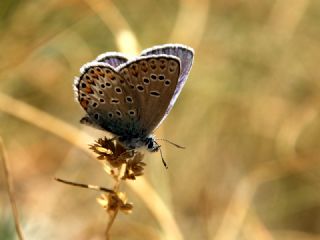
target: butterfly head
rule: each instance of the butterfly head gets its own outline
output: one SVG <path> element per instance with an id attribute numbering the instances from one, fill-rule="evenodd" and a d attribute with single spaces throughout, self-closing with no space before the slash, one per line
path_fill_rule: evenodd
<path id="1" fill-rule="evenodd" d="M 124 137 L 118 137 L 119 142 L 126 148 L 129 149 L 136 149 L 141 147 L 145 147 L 149 152 L 155 152 L 159 151 L 160 147 L 161 146 L 157 143 L 152 135 L 150 135 L 144 138 L 138 137 L 134 138 Z"/>
<path id="2" fill-rule="evenodd" d="M 160 147 L 160 146 L 155 140 L 152 136 L 148 136 L 150 137 L 147 137 L 145 141 L 145 145 L 148 151 L 152 152 L 156 152 L 159 151 Z"/>

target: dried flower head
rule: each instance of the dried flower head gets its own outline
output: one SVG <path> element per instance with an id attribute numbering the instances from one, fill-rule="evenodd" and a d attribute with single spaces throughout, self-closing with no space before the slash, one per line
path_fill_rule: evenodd
<path id="1" fill-rule="evenodd" d="M 115 183 L 111 191 L 113 191 L 101 195 L 97 200 L 100 205 L 106 210 L 110 217 L 108 228 L 109 229 L 112 224 L 113 220 L 116 216 L 119 210 L 126 213 L 130 213 L 133 209 L 133 205 L 127 202 L 127 198 L 124 193 L 119 191 L 120 186 L 122 182 L 128 179 L 131 180 L 135 180 L 137 176 L 143 175 L 144 168 L 146 165 L 143 161 L 143 154 L 137 151 L 133 150 L 129 150 L 125 148 L 119 143 L 114 139 L 107 139 L 106 137 L 98 139 L 93 145 L 90 145 L 90 149 L 94 151 L 98 155 L 97 159 L 102 161 L 104 169 L 107 173 L 113 177 Z"/>
<path id="2" fill-rule="evenodd" d="M 137 176 L 139 176 L 143 175 L 144 168 L 146 165 L 147 164 L 142 161 L 143 159 L 143 154 L 137 152 L 131 160 L 130 158 L 127 162 L 126 167 L 122 180 L 128 179 L 135 180 Z"/>
<path id="3" fill-rule="evenodd" d="M 124 166 L 124 171 L 121 175 L 122 180 L 128 179 L 135 180 L 137 176 L 143 175 L 144 167 L 147 165 L 143 161 L 143 154 L 132 150 L 128 150 L 124 148 L 121 144 L 117 143 L 114 139 L 101 138 L 96 141 L 96 143 L 90 146 L 93 151 L 98 154 L 97 160 L 106 160 L 111 166 L 105 166 L 106 171 L 112 175 L 114 175 L 114 168 L 119 169 Z"/>
<path id="4" fill-rule="evenodd" d="M 91 145 L 90 144 L 90 149 L 94 151 L 95 153 L 99 155 L 97 158 L 99 160 L 104 160 L 108 161 L 111 166 L 116 168 L 120 167 L 124 162 L 125 164 L 127 159 L 133 156 L 133 151 L 129 151 L 122 146 L 122 145 L 118 143 L 113 139 L 109 139 L 105 138 L 101 138 L 97 140 L 95 144 Z"/>
<path id="5" fill-rule="evenodd" d="M 98 203 L 105 209 L 106 209 L 109 214 L 113 213 L 119 210 L 125 213 L 131 213 L 133 208 L 133 206 L 132 204 L 127 202 L 127 198 L 125 194 L 121 192 L 119 192 L 115 193 L 103 194 L 99 197 L 101 198 L 97 198 Z"/>

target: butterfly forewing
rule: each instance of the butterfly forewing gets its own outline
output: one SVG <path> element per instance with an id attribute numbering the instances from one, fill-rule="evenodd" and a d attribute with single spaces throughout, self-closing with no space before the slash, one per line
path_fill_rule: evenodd
<path id="1" fill-rule="evenodd" d="M 78 90 L 78 99 L 80 104 L 84 109 L 89 114 L 80 121 L 83 123 L 88 124 L 93 126 L 97 126 L 119 136 L 136 135 L 141 134 L 141 131 L 137 124 L 137 109 L 133 106 L 134 100 L 131 90 L 123 77 L 110 66 L 106 64 L 101 64 L 95 63 L 85 69 L 79 79 L 78 85 L 76 86 Z"/>
<path id="2" fill-rule="evenodd" d="M 119 72 L 124 78 L 129 87 L 134 98 L 134 105 L 137 110 L 137 118 L 141 127 L 146 135 L 150 134 L 156 127 L 162 119 L 166 112 L 176 88 L 180 73 L 180 62 L 177 57 L 165 55 L 153 55 L 151 56 L 141 57 L 136 60 L 119 67 Z"/>

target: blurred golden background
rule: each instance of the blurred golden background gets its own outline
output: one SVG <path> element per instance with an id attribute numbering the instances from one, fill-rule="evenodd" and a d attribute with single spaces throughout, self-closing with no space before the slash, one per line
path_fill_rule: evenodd
<path id="1" fill-rule="evenodd" d="M 149 239 L 272 240 L 320 240 L 320 170 L 319 165 L 320 143 L 320 93 L 320 26 L 320 0 L 277 0 L 265 1 L 243 0 L 155 0 L 127 1 L 92 0 L 75 1 L 49 0 L 18 1 L 2 0 L 0 6 L 0 134 L 7 152 L 10 175 L 13 181 L 21 225 L 26 239 L 102 239 L 108 216 L 95 200 L 99 193 L 64 185 L 53 180 L 55 176 L 70 180 L 108 187 L 113 183 L 95 159 L 85 150 L 96 138 L 107 134 L 78 124 L 84 112 L 74 100 L 72 85 L 74 76 L 79 75 L 80 66 L 106 51 L 120 51 L 135 55 L 145 48 L 164 43 L 182 43 L 195 48 L 195 61 L 186 85 L 169 116 L 156 133 L 158 137 L 165 138 L 187 147 L 183 151 L 164 143 L 163 150 L 170 169 L 165 170 L 158 153 L 145 155 L 145 180 L 152 188 L 145 189 L 139 180 L 123 188 L 134 205 L 133 214 L 118 216 L 111 231 L 113 239 Z M 1 167 L 0 240 L 16 239 L 13 217 L 5 185 L 5 176 Z"/>

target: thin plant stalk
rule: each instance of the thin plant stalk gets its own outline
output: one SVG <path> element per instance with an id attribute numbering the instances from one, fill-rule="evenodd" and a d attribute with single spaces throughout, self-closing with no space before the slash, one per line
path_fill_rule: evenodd
<path id="1" fill-rule="evenodd" d="M 12 210 L 16 232 L 18 236 L 19 240 L 24 240 L 23 234 L 21 226 L 19 219 L 19 216 L 17 207 L 14 194 L 14 188 L 12 182 L 12 180 L 9 173 L 8 164 L 8 158 L 4 145 L 2 138 L 0 136 L 0 158 L 1 156 L 4 171 L 6 188 L 9 198 Z"/>

